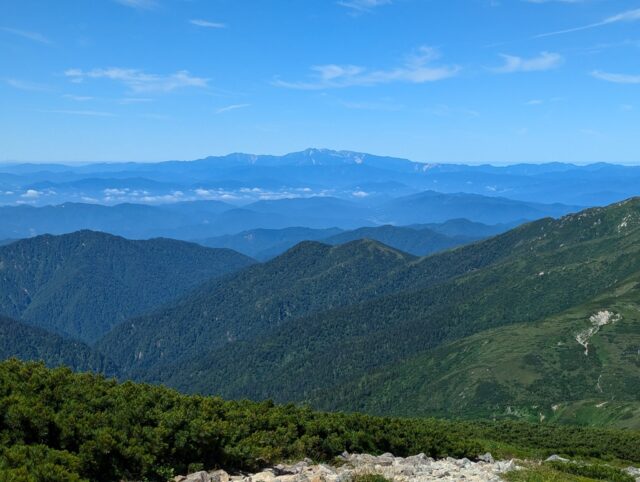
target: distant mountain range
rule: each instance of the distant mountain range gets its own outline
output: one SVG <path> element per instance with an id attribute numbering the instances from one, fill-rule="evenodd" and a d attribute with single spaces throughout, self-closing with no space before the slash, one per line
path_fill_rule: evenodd
<path id="1" fill-rule="evenodd" d="M 190 161 L 173 161 L 154 163 L 104 163 L 81 165 L 41 164 L 0 164 L 0 204 L 28 203 L 33 205 L 60 204 L 67 202 L 95 202 L 105 204 L 133 203 L 156 204 L 194 200 L 219 200 L 242 204 L 264 199 L 276 199 L 292 197 L 329 196 L 345 199 L 376 202 L 431 190 L 447 193 L 462 192 L 490 196 L 500 196 L 527 202 L 537 202 L 542 199 L 550 203 L 586 206 L 606 204 L 639 194 L 637 187 L 640 183 L 640 167 L 601 163 L 586 166 L 558 163 L 503 166 L 479 165 L 428 164 L 396 158 L 346 151 L 334 151 L 326 149 L 309 149 L 281 156 L 236 154 Z"/>
<path id="2" fill-rule="evenodd" d="M 302 241 L 320 241 L 327 244 L 335 245 L 361 239 L 371 239 L 413 255 L 422 256 L 502 233 L 508 229 L 509 225 L 487 225 L 462 219 L 456 219 L 445 222 L 423 225 L 414 225 L 402 227 L 389 225 L 359 228 L 354 230 L 342 230 L 338 228 L 317 229 L 298 227 L 279 229 L 257 229 L 244 231 L 234 235 L 227 235 L 199 240 L 200 244 L 208 247 L 233 249 L 259 260 L 267 260 L 279 255 Z"/>
<path id="3" fill-rule="evenodd" d="M 228 397 L 307 403 L 324 410 L 362 411 L 375 414 L 540 420 L 640 428 L 640 291 L 640 198 L 564 215 L 567 206 L 532 203 L 485 196 L 424 192 L 369 205 L 326 196 L 258 202 L 241 209 L 214 200 L 160 206 L 67 204 L 55 207 L 2 207 L 4 226 L 14 233 L 37 220 L 44 228 L 72 229 L 77 222 L 142 234 L 157 223 L 186 237 L 206 231 L 207 220 L 223 220 L 237 230 L 239 219 L 284 219 L 282 228 L 259 229 L 203 241 L 222 246 L 215 249 L 174 239 L 131 240 L 105 233 L 84 230 L 62 235 L 41 235 L 0 246 L 0 357 L 16 356 L 175 387 L 184 391 L 219 394 Z M 341 219 L 345 226 L 369 216 L 395 216 L 408 226 L 322 227 L 322 223 Z M 514 227 L 448 218 L 464 211 L 470 217 L 490 216 L 496 222 L 528 216 L 540 219 Z M 287 223 L 306 215 L 321 227 L 286 228 Z M 231 246 L 270 259 L 262 263 L 227 247 Z"/>
<path id="4" fill-rule="evenodd" d="M 162 237 L 186 240 L 203 239 L 257 229 L 281 229 L 300 226 L 317 230 L 333 228 L 348 230 L 369 226 L 441 223 L 458 217 L 485 224 L 513 224 L 550 216 L 555 217 L 579 210 L 576 206 L 534 203 L 472 194 L 445 194 L 429 191 L 413 195 L 368 204 L 328 196 L 259 201 L 239 207 L 218 201 L 183 202 L 156 206 L 140 204 L 121 204 L 110 206 L 82 203 L 69 203 L 53 206 L 0 206 L 0 238 L 22 238 L 42 234 L 62 234 L 85 229 L 100 231 L 135 239 Z"/>

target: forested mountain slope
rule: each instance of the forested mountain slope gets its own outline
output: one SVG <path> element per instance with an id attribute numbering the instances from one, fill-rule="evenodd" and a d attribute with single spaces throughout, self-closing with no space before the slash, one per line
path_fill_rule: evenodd
<path id="1" fill-rule="evenodd" d="M 407 416 L 428 415 L 479 417 L 498 417 L 513 414 L 526 419 L 612 425 L 639 428 L 640 421 L 640 276 L 635 274 L 586 303 L 532 323 L 524 323 L 482 331 L 357 380 L 348 380 L 338 389 L 322 395 L 320 405 Z"/>
<path id="2" fill-rule="evenodd" d="M 115 375 L 117 371 L 115 365 L 106 358 L 81 342 L 65 339 L 57 335 L 12 319 L 0 316 L 0 360 L 14 357 L 24 360 L 42 360 L 50 367 L 61 366 L 68 366 L 80 371 L 91 371 L 104 373 L 108 375 Z"/>
<path id="3" fill-rule="evenodd" d="M 397 226 L 386 225 L 377 227 L 366 227 L 344 232 L 327 238 L 322 241 L 329 244 L 340 244 L 360 239 L 371 239 L 413 255 L 422 256 L 446 249 L 462 245 L 482 238 L 482 236 L 448 236 L 426 228 L 397 227 Z"/>
<path id="4" fill-rule="evenodd" d="M 165 303 L 204 282 L 251 265 L 254 260 L 230 250 L 208 249 L 195 244 L 165 239 L 134 241 L 98 232 L 82 231 L 71 234 L 58 236 L 46 235 L 19 241 L 0 248 L 0 313 L 22 320 L 60 334 L 91 342 L 125 319 Z"/>
<path id="5" fill-rule="evenodd" d="M 254 266 L 232 276 L 207 283 L 172 306 L 126 322 L 105 336 L 97 345 L 105 352 L 109 352 L 127 374 L 159 364 L 169 367 L 178 360 L 188 355 L 205 354 L 236 340 L 268 333 L 289 319 L 375 297 L 379 291 L 381 282 L 386 282 L 413 262 L 416 258 L 375 242 L 363 240 L 334 247 L 315 242 L 303 242 L 272 261 Z"/>
<path id="6" fill-rule="evenodd" d="M 239 297 L 232 281 L 224 280 L 201 291 L 201 305 L 184 304 L 123 326 L 100 345 L 103 350 L 115 351 L 117 360 L 141 379 L 164 382 L 183 389 L 223 394 L 227 396 L 309 401 L 324 408 L 367 408 L 375 411 L 410 410 L 416 388 L 409 377 L 416 376 L 413 368 L 402 371 L 403 365 L 470 337 L 518 325 L 533 331 L 537 325 L 585 305 L 589 307 L 570 329 L 589 324 L 589 317 L 607 309 L 605 305 L 597 309 L 599 297 L 618 292 L 640 272 L 640 200 L 635 199 L 609 207 L 589 210 L 557 220 L 544 219 L 513 230 L 492 239 L 421 259 L 409 258 L 391 250 L 383 259 L 395 259 L 391 269 L 379 270 L 368 279 L 356 270 L 347 270 L 353 276 L 341 287 L 335 282 L 346 279 L 341 271 L 329 270 L 318 278 L 331 281 L 312 289 L 307 283 L 293 284 L 281 274 L 289 272 L 299 281 L 301 265 L 328 268 L 313 262 L 306 243 L 270 263 L 253 282 L 270 287 L 267 310 L 264 298 Z M 499 411 L 527 397 L 525 380 L 521 380 L 522 391 L 502 393 L 494 382 L 476 385 L 478 396 L 467 405 L 450 404 L 456 414 L 479 410 Z M 175 335 L 171 342 L 184 348 L 202 336 L 208 346 L 200 345 L 198 351 L 165 349 L 166 336 L 190 330 L 196 319 L 200 328 L 185 341 Z M 574 389 L 569 396 L 565 393 L 574 385 L 561 384 L 565 392 L 549 390 L 545 403 L 561 396 L 568 400 L 582 400 L 589 394 Z M 437 356 L 427 379 L 450 376 L 448 365 Z M 379 378 L 390 385 L 384 385 L 386 392 L 399 388 L 392 401 L 385 406 L 384 393 L 371 383 Z M 567 352 L 576 363 L 587 358 L 577 341 Z M 326 294 L 324 298 L 313 295 L 320 303 L 307 306 L 305 295 L 315 289 Z M 253 329 L 247 331 L 247 317 L 240 310 L 243 305 L 251 305 Z M 436 402 L 447 397 L 435 392 L 428 412 L 441 410 Z M 382 246 L 369 241 L 345 246 L 369 246 L 372 252 L 380 252 Z M 521 340 L 521 346 L 535 346 L 535 337 L 532 331 Z M 636 323 L 616 325 L 628 327 L 631 341 L 640 329 Z M 608 370 L 623 370 L 620 360 L 610 357 Z M 378 257 L 365 260 L 372 268 L 380 265 Z M 252 276 L 252 269 L 243 273 L 245 287 Z M 394 366 L 402 376 L 384 376 Z M 630 367 L 625 379 L 634 380 L 636 370 Z M 290 289 L 272 290 L 277 283 L 283 283 Z M 323 254 L 329 247 L 310 245 Z M 300 302 L 306 308 L 288 310 Z M 171 327 L 162 338 L 155 334 Z M 508 337 L 500 348 L 508 349 Z M 342 273 L 333 279 L 328 273 Z"/>

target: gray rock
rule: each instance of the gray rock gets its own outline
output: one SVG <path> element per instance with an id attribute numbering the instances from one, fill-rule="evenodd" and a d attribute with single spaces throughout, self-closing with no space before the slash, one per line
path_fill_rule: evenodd
<path id="1" fill-rule="evenodd" d="M 264 471 L 262 472 L 261 472 L 251 476 L 251 481 L 254 482 L 273 482 L 276 478 L 276 477 L 272 471 Z"/>
<path id="2" fill-rule="evenodd" d="M 508 472 L 516 469 L 515 461 L 512 459 L 508 461 L 500 461 L 495 463 L 494 465 L 500 473 Z"/>
<path id="3" fill-rule="evenodd" d="M 205 471 L 201 471 L 187 475 L 185 479 L 183 479 L 183 481 L 188 482 L 211 482 L 211 476 Z"/>
<path id="4" fill-rule="evenodd" d="M 495 461 L 491 453 L 488 452 L 484 454 L 479 456 L 478 455 L 478 460 L 488 463 L 493 464 Z"/>
<path id="5" fill-rule="evenodd" d="M 228 473 L 226 471 L 222 470 L 217 470 L 215 471 L 209 472 L 210 481 L 213 482 L 230 482 L 230 477 Z"/>
<path id="6" fill-rule="evenodd" d="M 337 467 L 313 463 L 307 459 L 294 464 L 280 464 L 252 475 L 237 475 L 231 476 L 222 470 L 208 473 L 200 472 L 176 478 L 175 482 L 352 482 L 356 474 L 378 474 L 394 482 L 429 482 L 436 481 L 501 482 L 500 474 L 517 468 L 514 461 L 500 461 L 492 463 L 482 462 L 476 463 L 466 458 L 460 459 L 449 458 L 442 460 L 434 460 L 422 454 L 404 458 L 387 453 L 379 456 L 364 454 L 343 454 L 344 464 Z M 486 456 L 491 454 L 485 454 L 484 459 L 493 460 Z"/>
<path id="7" fill-rule="evenodd" d="M 627 468 L 626 467 L 625 472 L 635 478 L 636 482 L 640 482 L 640 468 L 637 468 L 631 466 Z"/>

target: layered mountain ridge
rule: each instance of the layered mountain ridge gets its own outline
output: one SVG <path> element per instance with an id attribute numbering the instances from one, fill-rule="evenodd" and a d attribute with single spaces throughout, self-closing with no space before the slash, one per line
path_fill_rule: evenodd
<path id="1" fill-rule="evenodd" d="M 542 420 L 627 427 L 640 427 L 640 382 L 638 294 L 640 279 L 640 197 L 560 217 L 539 219 L 494 236 L 419 257 L 368 238 L 405 232 L 453 235 L 484 227 L 455 220 L 439 225 L 368 228 L 332 234 L 326 241 L 303 241 L 265 263 L 257 263 L 233 251 L 168 240 L 134 241 L 86 231 L 62 236 L 43 236 L 11 243 L 0 248 L 3 278 L 2 313 L 17 319 L 6 333 L 21 333 L 36 346 L 36 350 L 4 350 L 9 355 L 50 359 L 50 364 L 69 363 L 73 366 L 117 373 L 120 378 L 166 384 L 184 391 L 283 402 L 304 402 L 320 409 L 358 411 L 380 414 Z M 38 349 L 44 332 L 25 324 L 36 325 L 63 336 Z M 78 359 L 67 355 L 74 342 L 69 336 L 86 340 L 92 346 L 78 345 Z M 109 305 L 107 301 L 116 300 L 117 312 L 103 310 L 94 318 L 92 308 Z M 94 276 L 114 281 L 100 284 Z"/>

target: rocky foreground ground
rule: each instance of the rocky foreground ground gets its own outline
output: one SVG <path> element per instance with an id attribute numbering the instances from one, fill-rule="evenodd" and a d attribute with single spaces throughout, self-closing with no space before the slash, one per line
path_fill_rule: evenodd
<path id="1" fill-rule="evenodd" d="M 514 461 L 494 461 L 490 454 L 483 456 L 481 461 L 475 462 L 465 459 L 449 459 L 435 460 L 422 454 L 405 458 L 395 457 L 391 454 L 376 456 L 345 453 L 338 459 L 340 463 L 335 466 L 320 464 L 313 464 L 309 459 L 292 465 L 278 465 L 256 474 L 231 475 L 221 470 L 210 472 L 203 471 L 188 475 L 175 477 L 175 482 L 349 482 L 357 479 L 359 475 L 377 474 L 395 482 L 463 481 L 468 482 L 498 482 L 502 480 L 499 475 L 518 468 Z"/>

